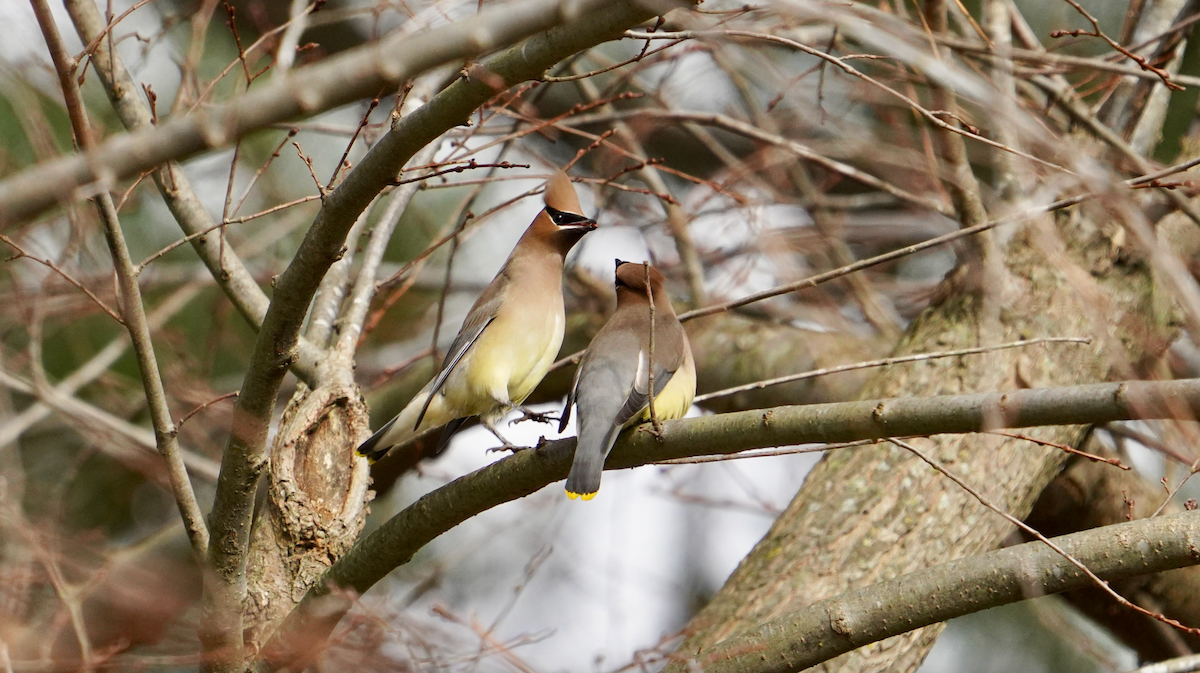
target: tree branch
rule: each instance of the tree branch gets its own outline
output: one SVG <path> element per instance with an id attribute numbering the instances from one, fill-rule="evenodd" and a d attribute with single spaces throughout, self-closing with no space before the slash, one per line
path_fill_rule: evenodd
<path id="1" fill-rule="evenodd" d="M 710 650 L 681 657 L 665 671 L 687 671 L 693 665 L 707 673 L 779 673 L 800 671 L 867 644 L 968 613 L 1040 596 L 1091 586 L 1094 580 L 1045 543 L 1038 541 L 964 558 L 839 594 L 725 640 Z M 1188 513 L 1118 524 L 1052 539 L 1057 545 L 1106 581 L 1200 564 L 1200 514 Z"/>
<path id="2" fill-rule="evenodd" d="M 30 408 L 40 412 L 33 417 L 39 420 L 53 410 L 92 429 L 99 427 L 111 431 L 124 440 L 102 446 L 119 460 L 142 456 L 140 451 L 132 451 L 130 444 L 142 446 L 151 456 L 159 453 L 155 434 L 150 430 L 132 423 L 63 391 L 63 383 L 53 387 L 45 387 L 6 371 L 0 367 L 0 385 L 10 390 L 34 397 L 39 402 Z M 215 461 L 195 452 L 180 448 L 180 453 L 184 464 L 194 477 L 212 482 L 216 480 L 219 468 Z M 13 434 L 5 432 L 4 438 L 12 437 L 9 442 L 15 441 L 20 433 Z M 22 420 L 26 416 L 15 416 L 13 420 Z"/>
<path id="3" fill-rule="evenodd" d="M 1114 470 L 1104 464 L 1082 459 L 1073 459 L 1040 495 L 1026 522 L 1046 535 L 1062 535 L 1135 519 L 1149 518 L 1165 497 L 1163 486 L 1133 471 Z M 1067 594 L 1065 598 L 1136 651 L 1144 662 L 1158 660 L 1179 654 L 1178 644 L 1195 649 L 1200 645 L 1200 637 L 1163 628 L 1161 624 L 1133 611 L 1112 609 L 1112 599 L 1095 587 Z M 1144 576 L 1114 584 L 1113 589 L 1136 601 L 1150 599 L 1163 615 L 1189 625 L 1200 624 L 1200 604 L 1194 599 L 1200 591 L 1200 567 L 1157 575 Z M 1085 449 L 1105 453 L 1104 445 L 1095 438 L 1104 431 L 1121 430 L 1120 424 L 1095 430 Z M 1177 513 L 1183 507 L 1172 507 L 1167 513 Z"/>
<path id="4" fill-rule="evenodd" d="M 415 181 L 401 186 L 390 195 L 388 204 L 372 232 L 365 250 L 361 267 L 349 295 L 349 299 L 339 319 L 338 337 L 335 344 L 331 344 L 331 357 L 339 359 L 348 369 L 361 336 L 372 298 L 377 290 L 376 275 L 390 239 L 402 215 L 407 209 L 422 183 Z M 433 161 L 437 147 L 432 143 L 415 156 L 415 162 L 419 165 Z"/>
<path id="5" fill-rule="evenodd" d="M 153 179 L 163 200 L 218 285 L 229 298 L 233 305 L 256 330 L 261 326 L 269 300 L 241 259 L 231 246 L 222 241 L 215 224 L 186 176 L 177 163 L 169 162 L 153 170 Z M 153 128 L 152 112 L 138 93 L 139 89 L 108 41 L 99 39 L 91 56 L 91 63 L 123 124 L 130 131 Z M 93 42 L 109 28 L 94 2 L 83 0 L 65 0 L 65 5 L 81 40 L 86 44 Z M 321 359 L 320 349 L 302 338 L 298 362 L 292 367 L 309 385 L 314 385 L 317 366 Z"/>
<path id="6" fill-rule="evenodd" d="M 1004 428 L 1079 424 L 1136 418 L 1173 418 L 1180 413 L 1200 414 L 1200 378 L 1166 382 L 1124 382 L 964 395 L 945 395 L 758 409 L 691 419 L 664 421 L 660 440 L 644 425 L 620 436 L 605 469 L 624 469 L 678 458 L 733 453 L 749 449 L 792 445 L 952 433 L 967 433 Z M 468 519 L 495 506 L 529 495 L 567 475 L 574 449 L 574 439 L 548 442 L 540 447 L 518 453 L 466 475 L 427 494 L 371 532 L 334 565 L 285 624 L 267 657 L 276 666 L 302 656 L 295 650 L 323 642 L 349 605 L 341 594 L 330 594 L 332 587 L 364 592 L 435 538 Z"/>
<path id="7" fill-rule="evenodd" d="M 130 344 L 124 336 L 117 336 L 77 369 L 49 388 L 39 389 L 42 396 L 54 395 L 57 399 L 79 401 L 74 396 L 80 389 L 96 380 L 123 356 Z M 54 409 L 46 401 L 38 401 L 8 418 L 0 428 L 0 447 L 6 446 L 15 441 L 27 430 L 50 415 Z M 183 286 L 161 301 L 147 317 L 147 326 L 153 332 L 186 307 L 191 300 L 206 286 L 198 281 Z M 216 463 L 208 461 L 212 467 L 210 479 L 216 480 Z M 189 469 L 196 469 L 194 464 Z M 153 446 L 153 438 L 149 446 Z"/>
<path id="8" fill-rule="evenodd" d="M 154 430 L 156 446 L 166 463 L 168 476 L 189 541 L 198 560 L 205 558 L 209 535 L 184 463 L 175 425 L 166 402 L 166 395 L 157 362 L 138 281 L 112 198 L 108 191 L 101 191 L 95 199 L 118 281 L 123 321 L 129 333 L 138 365 Z M 76 65 L 63 43 L 46 0 L 32 0 L 32 4 L 59 78 L 77 146 L 86 153 L 91 147 L 90 127 L 75 74 Z"/>
<path id="9" fill-rule="evenodd" d="M 229 103 L 173 119 L 157 127 L 118 136 L 88 152 L 49 162 L 0 183 L 0 225 L 9 226 L 32 217 L 61 200 L 89 195 L 169 161 L 182 159 L 206 150 L 224 146 L 253 131 L 286 120 L 312 115 L 379 93 L 436 66 L 503 46 L 575 18 L 592 9 L 613 5 L 605 0 L 527 0 L 412 36 L 400 36 L 342 53 L 311 66 L 294 70 L 286 78 L 250 92 Z M 640 17 L 650 16 L 650 11 L 641 10 Z"/>

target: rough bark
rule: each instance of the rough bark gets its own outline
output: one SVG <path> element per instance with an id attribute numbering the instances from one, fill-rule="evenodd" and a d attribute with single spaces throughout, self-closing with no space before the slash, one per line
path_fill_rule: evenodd
<path id="1" fill-rule="evenodd" d="M 954 484 L 900 449 L 875 447 L 835 452 L 820 462 L 783 515 L 691 624 L 679 654 L 692 657 L 734 634 L 851 587 L 889 578 L 944 560 L 980 553 L 997 546 L 1011 531 L 1011 525 L 986 510 Z M 1156 359 L 1165 346 L 1167 328 L 1154 319 L 1149 269 L 1135 260 L 1113 260 L 1111 241 L 1089 218 L 1073 216 L 1060 219 L 1059 233 L 1076 246 L 1069 252 L 1056 249 L 1049 223 L 1035 223 L 1014 235 L 1004 250 L 1006 286 L 997 294 L 999 334 L 990 333 L 988 339 L 1009 340 L 1023 335 L 1092 336 L 1094 345 L 1048 356 L 1034 352 L 997 352 L 984 357 L 890 368 L 865 389 L 864 397 L 909 396 L 1058 385 L 1103 380 L 1125 369 L 1126 363 Z M 940 436 L 922 443 L 941 461 L 1012 514 L 1026 516 L 1038 494 L 1060 469 L 1064 453 L 997 436 Z M 970 346 L 980 341 L 986 309 L 978 297 L 949 286 L 946 295 L 913 324 L 899 346 L 898 353 Z M 822 665 L 823 670 L 915 670 L 941 629 L 934 625 L 857 650 Z M 1052 427 L 1029 433 L 1041 439 L 1070 444 L 1080 439 L 1078 427 Z"/>
<path id="2" fill-rule="evenodd" d="M 366 405 L 356 387 L 334 384 L 311 391 L 301 384 L 281 418 L 280 429 L 272 448 L 267 496 L 256 517 L 247 564 L 246 643 L 256 650 L 264 642 L 278 622 L 287 615 L 328 568 L 349 549 L 363 528 L 370 496 L 367 465 L 346 448 L 354 446 L 370 435 Z"/>

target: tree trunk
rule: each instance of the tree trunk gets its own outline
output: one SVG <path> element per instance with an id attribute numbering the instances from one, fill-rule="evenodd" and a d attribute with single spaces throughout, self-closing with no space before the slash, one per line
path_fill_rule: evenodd
<path id="1" fill-rule="evenodd" d="M 1115 254 L 1112 241 L 1093 219 L 1074 214 L 1057 218 L 1059 231 L 1047 220 L 1032 223 L 1010 238 L 1004 252 L 1005 283 L 983 296 L 962 287 L 961 279 L 975 275 L 962 268 L 946 282 L 946 295 L 913 324 L 897 350 L 898 354 L 974 346 L 984 337 L 984 322 L 998 322 L 998 332 L 986 331 L 989 341 L 1041 336 L 1088 336 L 1094 340 L 1089 347 L 1042 346 L 959 360 L 936 360 L 889 368 L 864 390 L 864 397 L 914 396 L 1061 385 L 1098 381 L 1132 373 L 1126 363 L 1155 361 L 1166 347 L 1168 328 L 1156 320 L 1152 306 L 1152 278 L 1146 264 Z M 711 601 L 693 620 L 678 654 L 693 655 L 748 627 L 853 587 L 896 576 L 938 562 L 994 549 L 1012 530 L 1012 526 L 920 460 L 894 445 L 884 444 L 830 453 L 816 466 L 789 507 Z M 951 470 L 1011 514 L 1024 518 L 1043 489 L 1057 473 L 1067 454 L 1029 442 L 985 434 L 914 439 Z M 918 667 L 940 630 L 939 624 L 851 652 L 821 666 L 827 671 L 881 670 L 910 671 Z M 1027 433 L 1042 440 L 1072 444 L 1081 439 L 1079 427 L 1051 427 Z M 1073 250 L 1062 251 L 1060 240 L 1073 241 Z"/>

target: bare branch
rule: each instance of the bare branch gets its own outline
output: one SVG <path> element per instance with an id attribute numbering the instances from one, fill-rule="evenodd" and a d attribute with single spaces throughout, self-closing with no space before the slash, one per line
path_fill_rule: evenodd
<path id="1" fill-rule="evenodd" d="M 102 191 L 95 198 L 119 283 L 123 320 L 132 340 L 154 429 L 156 444 L 165 461 L 177 505 L 194 552 L 199 560 L 204 558 L 209 541 L 207 529 L 189 478 L 177 437 L 177 431 L 168 407 L 135 270 L 111 196 L 107 191 Z M 91 146 L 90 129 L 75 75 L 74 61 L 68 53 L 55 24 L 47 0 L 32 0 L 33 7 L 59 76 L 76 141 L 85 153 Z"/>
<path id="2" fill-rule="evenodd" d="M 889 366 L 896 364 L 949 357 L 957 357 L 984 353 L 1011 348 L 1018 348 L 1047 343 L 1064 343 L 1091 344 L 1091 339 L 1067 337 L 1049 337 L 1032 339 L 989 346 L 887 358 L 820 369 L 759 381 L 695 396 L 694 403 L 698 404 L 716 398 L 820 376 L 866 368 Z"/>
<path id="3" fill-rule="evenodd" d="M 952 216 L 952 211 L 935 199 L 911 193 L 871 174 L 839 161 L 831 159 L 796 141 L 764 131 L 751 124 L 721 114 L 651 109 L 637 109 L 609 115 L 585 115 L 562 122 L 563 125 L 583 125 L 603 120 L 610 121 L 639 117 L 661 118 L 665 120 L 686 121 L 719 128 L 778 147 L 826 169 L 891 195 L 902 201 L 945 215 Z"/>
<path id="4" fill-rule="evenodd" d="M 350 295 L 349 302 L 341 315 L 337 342 L 333 349 L 333 357 L 340 358 L 348 365 L 358 345 L 369 309 L 371 300 L 377 289 L 376 275 L 389 241 L 402 215 L 419 189 L 420 182 L 411 182 L 402 186 L 391 194 L 386 208 L 370 237 L 356 281 Z M 415 156 L 414 160 L 420 165 L 432 160 L 437 148 L 436 144 L 432 144 Z"/>
<path id="5" fill-rule="evenodd" d="M 1178 413 L 1200 414 L 1200 379 L 1165 382 L 1125 382 L 965 395 L 950 395 L 782 407 L 663 422 L 661 441 L 645 424 L 619 438 L 605 469 L 621 469 L 692 456 L 729 454 L 750 449 L 822 442 L 835 442 L 1052 425 L 1067 425 L 1136 418 L 1173 417 Z M 325 638 L 349 605 L 338 609 L 331 604 L 345 597 L 322 600 L 334 586 L 364 592 L 438 536 L 481 512 L 532 493 L 566 476 L 574 449 L 574 440 L 557 440 L 532 450 L 519 452 L 462 477 L 426 495 L 365 537 L 327 572 L 324 584 L 316 587 L 286 623 L 267 659 L 275 666 L 291 661 L 305 648 Z M 289 642 L 301 632 L 305 642 Z"/>
<path id="6" fill-rule="evenodd" d="M 155 128 L 117 136 L 87 153 L 52 161 L 0 183 L 0 222 L 7 226 L 23 221 L 61 200 L 88 196 L 158 165 L 226 145 L 252 131 L 279 122 L 313 114 L 368 97 L 441 64 L 506 45 L 612 3 L 602 0 L 528 0 L 415 35 L 393 38 L 345 52 L 314 65 L 292 71 L 291 76 L 250 92 L 230 103 L 171 120 Z M 638 9 L 636 21 L 625 21 L 622 30 L 643 20 L 651 12 Z M 618 7 L 630 11 L 630 6 L 622 3 Z"/>
<path id="7" fill-rule="evenodd" d="M 75 400 L 73 395 L 79 390 L 97 379 L 122 357 L 131 343 L 125 336 L 119 336 L 111 341 L 75 371 L 44 392 L 62 400 Z M 51 414 L 52 408 L 45 403 L 40 402 L 27 407 L 18 414 L 6 420 L 0 428 L 0 446 L 6 446 L 13 442 L 31 427 Z M 191 283 L 179 289 L 160 303 L 148 316 L 148 327 L 153 331 L 186 307 L 205 286 L 200 283 Z M 216 474 L 215 464 L 208 460 L 212 469 L 210 478 L 215 480 Z M 189 469 L 195 470 L 197 465 L 189 464 Z M 148 445 L 154 447 L 152 436 Z"/>
<path id="8" fill-rule="evenodd" d="M 151 430 L 138 426 L 62 391 L 63 385 L 47 388 L 0 369 L 0 385 L 14 391 L 33 396 L 40 401 L 40 406 L 31 408 L 44 410 L 34 416 L 39 420 L 49 414 L 52 409 L 63 415 L 81 422 L 86 426 L 97 426 L 110 430 L 125 441 L 129 441 L 147 451 L 158 452 L 155 436 Z M 195 452 L 181 449 L 183 462 L 191 474 L 214 483 L 220 470 L 215 462 Z M 126 457 L 130 454 L 127 449 L 117 458 Z M 21 420 L 24 416 L 19 416 L 14 420 Z M 5 432 L 6 438 L 11 433 Z"/>
<path id="9" fill-rule="evenodd" d="M 708 651 L 680 656 L 666 671 L 687 671 L 692 662 L 707 673 L 778 673 L 800 671 L 866 644 L 961 615 L 1046 594 L 1058 593 L 1088 586 L 1093 580 L 1045 543 L 1038 541 L 961 559 L 846 592 L 771 621 L 750 632 L 734 635 Z M 1106 580 L 1200 564 L 1196 541 L 1200 533 L 1200 515 L 1185 513 L 1172 516 L 1118 524 L 1053 539 L 1054 544 Z"/>
<path id="10" fill-rule="evenodd" d="M 235 307 L 256 330 L 260 327 L 269 302 L 268 298 L 236 252 L 217 235 L 206 236 L 224 225 L 214 223 L 188 179 L 177 163 L 169 162 L 153 169 L 153 180 L 172 214 L 217 283 Z M 123 124 L 132 131 L 153 129 L 152 111 L 139 95 L 138 89 L 118 56 L 106 41 L 98 39 L 108 28 L 95 3 L 85 0 L 65 0 L 65 5 L 83 42 L 95 42 L 92 65 Z M 304 340 L 300 347 L 300 359 L 294 368 L 305 380 L 314 381 L 316 367 L 321 358 L 319 350 Z"/>
<path id="11" fill-rule="evenodd" d="M 472 69 L 473 75 L 458 80 L 421 108 L 395 122 L 392 128 L 324 200 L 322 208 L 291 263 L 278 278 L 233 415 L 233 428 L 225 451 L 210 523 L 213 531 L 210 553 L 212 573 L 207 579 L 205 597 L 207 620 L 204 632 L 205 648 L 237 662 L 242 649 L 241 609 L 245 590 L 243 582 L 255 493 L 266 459 L 266 440 L 277 393 L 289 366 L 294 362 L 298 334 L 309 305 L 327 269 L 341 256 L 348 229 L 373 199 L 396 176 L 413 155 L 495 95 L 495 85 L 503 88 L 537 77 L 559 60 L 612 37 L 650 17 L 646 10 L 623 2 L 610 4 L 567 25 L 535 37 Z M 452 56 L 473 51 L 472 44 L 505 44 L 569 18 L 560 3 L 530 3 L 510 7 L 386 46 L 397 61 L 409 62 L 407 70 L 397 63 L 383 73 L 375 62 L 370 72 L 376 76 L 387 75 L 392 83 L 412 76 Z M 371 96 L 385 84 L 363 74 L 363 80 L 375 82 Z M 307 69 L 309 79 L 317 79 L 316 66 Z M 436 45 L 424 39 L 437 34 Z M 336 75 L 345 87 L 345 72 Z"/>

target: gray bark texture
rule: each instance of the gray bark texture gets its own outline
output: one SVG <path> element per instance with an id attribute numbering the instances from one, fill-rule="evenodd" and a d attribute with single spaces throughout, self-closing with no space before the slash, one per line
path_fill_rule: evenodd
<path id="1" fill-rule="evenodd" d="M 366 405 L 356 386 L 332 384 L 312 391 L 301 385 L 285 409 L 271 454 L 266 497 L 258 509 L 252 533 L 247 566 L 246 641 L 251 648 L 257 650 L 326 570 L 349 549 L 363 528 L 371 496 L 367 466 L 345 447 L 357 445 L 370 434 Z"/>
<path id="2" fill-rule="evenodd" d="M 944 296 L 911 326 L 896 354 L 975 346 L 983 339 L 1002 341 L 1027 336 L 1091 336 L 1092 346 L 1053 353 L 1042 348 L 996 352 L 981 358 L 922 362 L 887 369 L 865 388 L 864 397 L 904 397 L 1059 385 L 1104 380 L 1132 373 L 1130 363 L 1157 362 L 1171 329 L 1157 320 L 1151 304 L 1152 282 L 1148 267 L 1136 260 L 1113 255 L 1113 242 L 1095 219 L 1075 214 L 1033 223 L 1013 235 L 1004 248 L 1004 284 L 982 296 L 956 281 L 974 275 L 964 269 L 946 282 Z M 945 560 L 976 554 L 995 548 L 1013 529 L 1007 521 L 989 511 L 945 477 L 901 449 L 884 445 L 830 453 L 816 466 L 789 507 L 711 601 L 693 620 L 677 655 L 696 656 L 730 636 L 850 588 L 892 578 Z M 1025 517 L 1040 492 L 1058 472 L 1066 454 L 1025 441 L 979 434 L 935 437 L 919 443 L 937 459 L 1014 516 Z M 826 671 L 916 670 L 942 627 L 934 625 L 855 650 L 817 667 Z M 1080 427 L 1049 427 L 1027 433 L 1042 440 L 1074 445 L 1080 439 Z M 982 324 L 990 313 L 999 324 L 991 330 Z"/>

